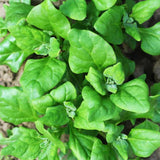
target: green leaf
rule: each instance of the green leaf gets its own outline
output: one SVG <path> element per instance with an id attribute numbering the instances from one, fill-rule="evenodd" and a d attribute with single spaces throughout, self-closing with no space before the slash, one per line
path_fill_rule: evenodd
<path id="1" fill-rule="evenodd" d="M 64 106 L 60 105 L 56 106 L 47 108 L 46 113 L 41 119 L 40 117 L 40 121 L 44 124 L 48 126 L 61 126 L 67 124 L 69 121 L 69 119 Z"/>
<path id="2" fill-rule="evenodd" d="M 120 62 L 112 66 L 105 69 L 103 73 L 104 76 L 110 78 L 112 78 L 117 85 L 121 85 L 124 81 L 125 79 L 125 75 L 123 69 L 122 62 L 121 64 Z"/>
<path id="3" fill-rule="evenodd" d="M 128 140 L 136 156 L 143 157 L 149 157 L 156 149 L 160 147 L 160 132 L 152 130 L 146 129 L 135 129 L 133 128 L 130 132 L 128 138 Z"/>
<path id="4" fill-rule="evenodd" d="M 132 9 L 132 12 L 131 17 L 132 17 L 141 24 L 143 23 L 152 17 L 153 13 L 160 7 L 160 1 L 158 0 L 147 0 L 143 1 L 136 3 Z"/>
<path id="5" fill-rule="evenodd" d="M 77 20 L 82 20 L 86 18 L 86 15 L 87 5 L 85 0 L 67 0 L 65 1 L 64 1 L 62 5 L 60 7 L 60 11 L 65 15 L 72 19 Z"/>
<path id="6" fill-rule="evenodd" d="M 65 101 L 68 101 L 76 99 L 77 95 L 76 90 L 72 83 L 68 81 L 67 82 L 63 84 L 55 89 L 53 89 L 50 93 L 50 94 L 55 102 L 62 103 Z"/>
<path id="7" fill-rule="evenodd" d="M 121 133 L 124 128 L 124 126 L 122 125 L 118 126 L 111 123 L 107 124 L 106 123 L 105 129 L 107 132 L 106 139 L 108 143 L 113 143 L 113 141 L 114 141 L 119 137 Z"/>
<path id="8" fill-rule="evenodd" d="M 111 150 L 109 147 L 109 146 L 102 144 L 102 142 L 98 139 L 96 139 L 93 145 L 91 155 L 91 160 L 116 160 L 116 158 L 113 153 L 109 150 Z"/>
<path id="9" fill-rule="evenodd" d="M 1 152 L 2 155 L 11 155 L 15 157 L 20 158 L 22 160 L 27 160 L 25 159 L 31 160 L 37 158 L 41 151 L 40 145 L 43 141 L 42 137 L 36 130 L 20 127 L 19 128 L 15 128 L 12 130 L 13 134 L 13 135 L 6 139 L 4 143 L 7 144 L 7 147 L 3 148 Z"/>
<path id="10" fill-rule="evenodd" d="M 104 97 L 100 96 L 97 92 L 90 88 L 90 87 L 87 86 L 83 88 L 82 93 L 83 98 L 86 106 L 87 109 L 88 107 L 88 118 L 89 122 L 94 121 L 103 121 L 113 119 L 115 119 L 119 117 L 119 112 L 120 114 L 121 109 L 120 109 L 113 104 L 108 97 Z"/>
<path id="11" fill-rule="evenodd" d="M 116 45 L 115 50 L 116 55 L 117 59 L 117 62 L 121 62 L 123 67 L 123 69 L 125 73 L 125 77 L 128 77 L 129 76 L 134 72 L 135 68 L 135 62 L 125 57 L 124 54 L 122 54 L 121 50 Z"/>
<path id="12" fill-rule="evenodd" d="M 10 88 L 6 87 L 0 86 L 0 118 L 5 121 L 8 122 L 12 123 L 16 125 L 17 125 L 23 122 L 31 122 L 35 121 L 38 117 L 37 117 L 35 112 L 31 107 L 29 103 L 28 99 L 21 90 L 21 88 L 11 87 Z"/>
<path id="13" fill-rule="evenodd" d="M 124 160 L 128 160 L 128 149 L 129 145 L 127 141 L 122 139 L 119 139 L 113 142 L 114 149 L 115 148 L 118 152 L 122 158 Z"/>
<path id="14" fill-rule="evenodd" d="M 29 4 L 31 4 L 31 0 L 9 0 L 9 2 L 10 4 L 15 2 L 19 2 L 23 3 L 31 5 Z"/>
<path id="15" fill-rule="evenodd" d="M 54 38 L 50 38 L 50 45 L 49 56 L 53 58 L 57 57 L 59 55 L 60 51 L 60 44 L 57 39 L 53 37 Z"/>
<path id="16" fill-rule="evenodd" d="M 96 120 L 91 122 L 88 121 L 89 110 L 88 109 L 86 106 L 88 106 L 84 103 L 86 102 L 82 102 L 81 106 L 78 109 L 76 113 L 77 116 L 75 116 L 74 121 L 74 127 L 77 128 L 89 130 L 92 130 L 105 131 L 105 126 L 104 122 Z"/>
<path id="17" fill-rule="evenodd" d="M 97 9 L 101 11 L 107 10 L 108 9 L 115 5 L 115 2 L 116 4 L 117 0 L 100 0 L 96 1 L 98 0 L 93 0 L 93 2 L 94 2 Z"/>
<path id="18" fill-rule="evenodd" d="M 64 144 L 57 136 L 54 132 L 51 132 L 51 133 L 47 130 L 45 129 L 43 124 L 39 121 L 36 121 L 35 123 L 36 127 L 41 134 L 44 134 L 42 135 L 46 138 L 56 146 L 61 149 L 61 150 L 64 154 L 66 151 L 65 145 Z"/>
<path id="19" fill-rule="evenodd" d="M 17 47 L 15 38 L 13 36 L 9 35 L 0 43 L 0 64 L 2 65 L 4 64 L 9 66 L 13 72 L 17 72 L 24 61 L 27 57 L 28 55 L 29 57 L 29 53 L 24 53 L 21 49 Z"/>
<path id="20" fill-rule="evenodd" d="M 105 83 L 104 78 L 102 73 L 92 67 L 90 67 L 89 70 L 88 74 L 86 75 L 88 76 L 85 76 L 88 82 L 89 81 L 90 83 L 93 87 L 99 94 L 104 95 L 106 94 Z"/>
<path id="21" fill-rule="evenodd" d="M 152 130 L 159 131 L 160 129 L 158 125 L 148 120 L 146 120 L 142 123 L 141 123 L 134 128 L 137 129 L 147 129 Z"/>
<path id="22" fill-rule="evenodd" d="M 27 94 L 29 98 L 33 99 L 41 96 L 57 85 L 60 81 L 62 77 L 65 72 L 66 67 L 65 63 L 60 61 L 56 59 L 52 59 L 48 57 L 47 58 L 32 60 L 28 60 L 25 66 L 25 67 L 22 77 L 21 75 L 20 83 L 23 89 Z"/>
<path id="23" fill-rule="evenodd" d="M 150 87 L 151 93 L 152 96 L 159 95 L 160 95 L 160 82 L 158 83 L 153 83 L 155 84 Z"/>
<path id="24" fill-rule="evenodd" d="M 90 136 L 86 135 L 85 135 L 79 132 L 75 129 L 71 128 L 70 130 L 69 145 L 70 148 L 75 156 L 78 160 L 90 160 L 91 151 L 95 140 L 97 138 L 93 137 Z"/>
<path id="25" fill-rule="evenodd" d="M 50 0 L 45 0 L 44 2 L 34 7 L 29 14 L 27 18 L 27 20 L 30 24 L 35 26 L 41 29 L 53 31 L 60 36 L 66 39 L 68 38 L 68 33 L 70 30 L 70 24 L 66 17 L 58 10 L 54 7 Z"/>
<path id="26" fill-rule="evenodd" d="M 132 37 L 137 41 L 140 41 L 141 40 L 141 36 L 138 29 L 137 24 L 138 23 L 133 23 L 131 24 L 126 24 L 124 25 L 125 29 L 125 32 Z"/>
<path id="27" fill-rule="evenodd" d="M 5 21 L 6 24 L 8 28 L 9 27 L 16 25 L 19 20 L 23 18 L 26 18 L 29 13 L 33 7 L 30 5 L 23 3 L 10 3 L 10 6 L 5 5 L 4 7 L 5 9 L 6 14 Z M 23 37 L 24 39 L 24 36 Z"/>
<path id="28" fill-rule="evenodd" d="M 142 41 L 141 46 L 142 50 L 147 53 L 153 55 L 160 55 L 160 31 L 159 33 L 160 29 L 160 22 L 158 23 L 153 26 L 149 28 L 139 28 L 139 29 L 141 36 Z"/>
<path id="29" fill-rule="evenodd" d="M 49 145 L 47 144 L 48 145 L 45 144 L 43 148 L 42 148 L 42 144 L 41 147 L 42 149 L 40 155 L 39 153 L 38 160 L 50 160 L 54 159 L 55 160 L 59 160 L 58 151 L 57 145 L 56 147 L 53 143 L 49 143 Z"/>
<path id="30" fill-rule="evenodd" d="M 113 44 L 122 44 L 122 43 L 124 39 L 121 26 L 121 20 L 124 13 L 124 8 L 121 6 L 116 6 L 104 12 L 98 19 L 94 25 L 94 27 L 96 30 L 98 32 L 109 42 Z"/>
<path id="31" fill-rule="evenodd" d="M 149 93 L 147 84 L 142 80 L 140 79 L 135 79 L 126 83 L 121 86 L 120 86 L 119 90 L 116 94 L 112 94 L 110 97 L 111 100 L 116 106 L 128 111 L 133 112 L 140 113 L 144 113 L 148 112 L 150 108 L 149 99 Z"/>
<path id="32" fill-rule="evenodd" d="M 10 28 L 9 29 L 9 30 L 14 37 L 15 37 L 17 46 L 23 50 L 24 51 L 28 53 L 33 53 L 36 48 L 40 46 L 44 43 L 50 42 L 49 41 L 49 35 L 39 30 L 37 30 L 37 29 L 30 26 L 27 26 L 24 21 L 25 20 L 20 20 L 18 24 Z"/>
<path id="33" fill-rule="evenodd" d="M 70 48 L 69 63 L 70 67 L 73 72 L 78 74 L 81 73 L 88 72 L 89 68 L 92 67 L 96 67 L 96 66 L 101 70 L 105 68 L 110 65 L 114 64 L 116 62 L 116 58 L 113 50 L 111 46 L 102 38 L 98 35 L 90 31 L 86 30 L 82 30 L 72 29 L 69 34 L 69 41 L 71 46 Z"/>
<path id="34" fill-rule="evenodd" d="M 47 94 L 41 97 L 37 98 L 33 100 L 32 99 L 32 104 L 35 110 L 36 110 L 40 113 L 45 113 L 47 108 L 53 106 L 57 103 L 61 103 L 61 105 L 64 101 L 68 101 L 76 99 L 77 95 L 76 90 L 72 83 L 71 82 L 67 82 L 63 84 L 55 89 L 54 89 L 49 93 L 51 94 Z"/>

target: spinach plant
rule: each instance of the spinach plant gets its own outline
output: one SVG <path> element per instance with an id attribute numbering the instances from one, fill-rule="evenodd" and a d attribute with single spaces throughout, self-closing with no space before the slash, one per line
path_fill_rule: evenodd
<path id="1" fill-rule="evenodd" d="M 67 0 L 57 8 L 53 4 L 54 0 L 45 0 L 38 5 L 32 6 L 30 0 L 10 0 L 9 6 L 5 4 L 6 15 L 5 19 L 0 18 L 0 36 L 5 38 L 0 44 L 0 64 L 8 65 L 13 72 L 17 73 L 22 64 L 26 61 L 24 71 L 20 79 L 20 87 L 8 87 L 0 86 L 0 118 L 6 122 L 14 124 L 15 126 L 7 138 L 0 135 L 0 144 L 6 146 L 1 151 L 1 156 L 6 156 L 11 155 L 23 160 L 33 160 L 37 158 L 40 160 L 60 160 L 64 159 L 71 160 L 137 160 L 141 157 L 149 157 L 160 145 L 160 135 L 158 123 L 160 123 L 160 83 L 154 84 L 150 89 L 146 83 L 144 75 L 128 81 L 128 77 L 133 74 L 135 67 L 135 62 L 125 57 L 120 46 L 125 42 L 134 50 L 137 42 L 141 45 L 142 50 L 148 54 L 153 55 L 160 55 L 160 22 L 149 28 L 143 28 L 143 23 L 151 18 L 154 13 L 160 6 L 160 0 L 145 0 L 137 3 L 133 0 L 126 0 L 124 4 L 121 0 L 92 0 L 88 1 L 82 0 Z M 35 123 L 35 129 L 27 128 L 18 125 L 24 122 L 31 122 Z M 64 135 L 70 139 L 64 142 L 61 139 Z M 127 131 L 129 120 L 131 123 Z"/>

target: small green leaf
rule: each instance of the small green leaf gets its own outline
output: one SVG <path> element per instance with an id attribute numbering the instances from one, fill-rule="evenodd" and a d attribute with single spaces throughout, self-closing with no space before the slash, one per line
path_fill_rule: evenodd
<path id="1" fill-rule="evenodd" d="M 11 87 L 10 88 L 6 87 L 0 86 L 0 118 L 5 121 L 8 122 L 12 123 L 16 125 L 17 125 L 23 122 L 31 122 L 35 121 L 38 117 L 37 117 L 35 112 L 31 107 L 28 99 L 21 90 L 21 88 Z"/>
<path id="2" fill-rule="evenodd" d="M 144 113 L 148 112 L 150 108 L 149 99 L 149 93 L 147 84 L 142 80 L 140 79 L 135 79 L 133 80 L 128 82 L 124 84 L 120 87 L 119 86 L 119 91 L 115 94 L 113 94 L 110 96 L 111 100 L 116 106 L 128 111 L 139 113 Z"/>
<path id="3" fill-rule="evenodd" d="M 105 69 L 103 73 L 104 76 L 110 78 L 112 78 L 117 85 L 121 85 L 124 81 L 125 79 L 125 75 L 123 69 L 122 62 L 121 64 L 120 62 L 112 66 Z"/>
<path id="4" fill-rule="evenodd" d="M 52 90 L 50 93 L 50 94 L 55 102 L 62 103 L 65 101 L 68 101 L 76 99 L 77 95 L 76 90 L 72 83 L 68 81 L 67 82 L 63 84 L 57 88 Z"/>
<path id="5" fill-rule="evenodd" d="M 0 43 L 0 64 L 4 64 L 9 66 L 13 72 L 17 72 L 24 61 L 27 57 L 28 55 L 29 57 L 29 53 L 25 53 L 18 47 L 17 47 L 15 38 L 13 36 L 9 35 Z"/>
<path id="6" fill-rule="evenodd" d="M 131 17 L 132 17 L 141 24 L 143 23 L 152 17 L 153 13 L 160 7 L 160 1 L 158 0 L 144 0 L 146 1 L 142 1 L 137 3 L 133 6 L 132 11 Z"/>
<path id="7" fill-rule="evenodd" d="M 50 45 L 49 56 L 53 58 L 57 57 L 59 55 L 60 51 L 60 44 L 57 39 L 53 37 L 54 38 L 50 38 Z"/>
<path id="8" fill-rule="evenodd" d="M 123 159 L 124 160 L 128 160 L 128 149 L 129 145 L 127 141 L 122 139 L 117 139 L 117 140 L 113 142 L 113 145 L 114 147 L 118 152 Z"/>
<path id="9" fill-rule="evenodd" d="M 152 96 L 159 95 L 160 95 L 160 82 L 156 83 L 153 83 L 155 84 L 151 86 L 150 91 L 151 89 L 151 94 Z"/>
<path id="10" fill-rule="evenodd" d="M 90 160 L 90 157 L 93 145 L 96 138 L 94 137 L 90 137 L 92 136 L 85 135 L 81 133 L 75 129 L 71 128 L 70 130 L 69 145 L 70 148 L 75 156 L 78 160 Z"/>
<path id="11" fill-rule="evenodd" d="M 96 139 L 93 145 L 91 155 L 91 160 L 116 160 L 116 158 L 112 152 L 110 150 L 109 146 L 102 144 L 102 142 L 98 139 Z"/>
<path id="12" fill-rule="evenodd" d="M 56 146 L 61 149 L 61 150 L 64 154 L 66 151 L 65 145 L 64 144 L 57 136 L 54 132 L 51 132 L 51 133 L 47 130 L 45 129 L 43 124 L 39 121 L 36 121 L 35 124 L 38 131 L 46 138 Z"/>
<path id="13" fill-rule="evenodd" d="M 85 102 L 82 102 L 81 106 L 78 109 L 76 113 L 77 116 L 75 116 L 74 121 L 74 127 L 77 128 L 89 130 L 92 130 L 105 131 L 105 126 L 104 122 L 96 120 L 91 122 L 88 121 L 88 115 L 89 111 L 87 107 L 86 108 L 87 104 L 86 106 Z"/>
<path id="14" fill-rule="evenodd" d="M 64 106 L 60 105 L 58 106 L 56 106 L 47 108 L 46 113 L 41 119 L 40 117 L 40 121 L 44 124 L 48 126 L 61 126 L 67 124 L 69 121 L 69 119 Z"/>
<path id="15" fill-rule="evenodd" d="M 121 26 L 121 20 L 124 13 L 124 8 L 121 6 L 116 6 L 104 12 L 98 19 L 94 25 L 94 28 L 109 42 L 113 44 L 122 44 L 122 43 L 124 39 Z"/>
<path id="16" fill-rule="evenodd" d="M 5 22 L 7 27 L 10 27 L 16 25 L 19 20 L 23 18 L 26 18 L 29 13 L 33 7 L 30 5 L 23 3 L 10 3 L 10 6 L 5 5 L 4 7 L 6 12 Z"/>
<path id="17" fill-rule="evenodd" d="M 104 97 L 100 96 L 97 92 L 90 88 L 90 87 L 87 86 L 83 88 L 82 93 L 83 98 L 86 106 L 87 109 L 88 107 L 88 118 L 89 122 L 96 121 L 103 121 L 113 119 L 115 119 L 119 117 L 119 112 L 120 114 L 121 109 L 120 109 L 113 104 L 108 97 Z"/>
<path id="18" fill-rule="evenodd" d="M 61 6 L 60 5 L 60 10 L 61 10 L 63 14 L 71 18 L 72 19 L 77 20 L 81 20 L 85 19 L 86 15 L 87 5 L 85 0 L 66 0 L 66 2 L 65 0 Z"/>
<path id="19" fill-rule="evenodd" d="M 136 156 L 143 157 L 149 157 L 156 149 L 160 147 L 160 132 L 152 130 L 146 129 L 139 129 L 133 128 L 130 132 L 128 138 L 128 140 Z"/>
<path id="20" fill-rule="evenodd" d="M 65 63 L 60 61 L 56 59 L 52 59 L 48 57 L 42 59 L 28 60 L 25 66 L 25 67 L 22 77 L 21 75 L 20 83 L 23 89 L 31 99 L 37 98 L 43 95 L 58 84 L 60 81 L 62 77 L 65 72 L 66 67 Z"/>
<path id="21" fill-rule="evenodd" d="M 141 123 L 134 128 L 137 129 L 147 129 L 157 131 L 159 131 L 160 129 L 158 125 L 148 120 L 146 120 L 142 123 Z"/>
<path id="22" fill-rule="evenodd" d="M 69 63 L 70 67 L 73 72 L 78 74 L 81 73 L 88 72 L 89 68 L 91 67 L 95 67 L 97 66 L 100 70 L 106 68 L 106 67 L 115 63 L 116 59 L 114 52 L 111 46 L 102 38 L 98 35 L 90 31 L 86 30 L 82 30 L 72 29 L 69 34 L 69 41 L 71 46 L 70 48 Z"/>
<path id="23" fill-rule="evenodd" d="M 7 147 L 3 148 L 1 152 L 2 155 L 11 155 L 15 157 L 19 158 L 22 160 L 26 160 L 26 159 L 30 160 L 32 159 L 36 159 L 39 154 L 40 154 L 41 150 L 40 145 L 43 141 L 43 137 L 35 130 L 21 127 L 17 128 L 15 128 L 12 130 L 13 134 L 8 138 L 6 138 L 4 144 L 7 144 Z"/>
<path id="24" fill-rule="evenodd" d="M 86 77 L 87 81 L 91 82 L 90 83 L 93 87 L 99 94 L 104 95 L 106 94 L 105 83 L 104 78 L 102 73 L 92 67 L 91 68 L 90 66 L 89 71 Z"/>
<path id="25" fill-rule="evenodd" d="M 160 55 L 160 31 L 159 33 L 160 29 L 160 22 L 158 23 L 153 26 L 149 28 L 139 28 L 139 29 L 141 36 L 142 41 L 141 46 L 142 50 L 147 53 L 153 55 Z"/>
<path id="26" fill-rule="evenodd" d="M 68 33 L 70 30 L 70 24 L 67 18 L 58 10 L 54 7 L 50 0 L 45 0 L 45 1 L 38 5 L 33 8 L 29 14 L 27 18 L 28 23 L 37 27 L 41 29 L 53 31 L 60 36 L 66 39 L 68 38 Z"/>
<path id="27" fill-rule="evenodd" d="M 43 32 L 25 24 L 24 20 L 20 20 L 18 24 L 9 28 L 10 33 L 15 37 L 17 46 L 23 50 L 24 51 L 31 54 L 32 53 L 34 53 L 34 49 L 36 49 L 36 48 L 41 46 L 44 43 L 48 43 L 49 41 L 49 35 Z"/>
<path id="28" fill-rule="evenodd" d="M 66 111 L 69 117 L 71 117 L 73 119 L 74 118 L 76 113 L 75 112 L 77 109 L 72 102 L 65 102 L 62 104 L 64 104 Z"/>
<path id="29" fill-rule="evenodd" d="M 118 1 L 116 0 L 93 0 L 93 2 L 94 2 L 97 9 L 101 11 L 107 10 L 108 9 L 115 5 L 115 3 Z"/>

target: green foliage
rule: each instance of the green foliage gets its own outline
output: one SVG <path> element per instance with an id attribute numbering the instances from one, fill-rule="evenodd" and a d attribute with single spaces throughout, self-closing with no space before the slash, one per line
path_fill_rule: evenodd
<path id="1" fill-rule="evenodd" d="M 131 49 L 136 49 L 138 40 L 143 51 L 151 55 L 160 55 L 160 22 L 148 28 L 142 24 L 151 18 L 153 14 L 160 6 L 159 0 L 145 0 L 137 3 L 133 0 L 126 0 L 124 4 L 122 0 L 67 0 L 57 8 L 52 4 L 57 0 L 45 0 L 37 6 L 31 6 L 31 0 L 9 0 L 10 6 L 5 6 L 6 14 L 5 19 L 0 18 L 0 37 L 5 38 L 0 44 L 0 64 L 9 66 L 14 73 L 18 72 L 22 64 L 26 61 L 23 74 L 20 79 L 20 87 L 8 87 L 0 86 L 0 118 L 5 121 L 16 125 L 6 139 L 0 133 L 0 145 L 6 145 L 0 152 L 1 157 L 11 155 L 23 160 L 32 160 L 36 159 L 43 160 L 119 160 L 138 159 L 150 156 L 156 149 L 160 147 L 160 132 L 159 128 L 160 118 L 160 83 L 153 84 L 150 89 L 145 81 L 145 74 L 135 79 L 130 77 L 134 72 L 136 63 L 125 56 L 120 48 L 128 44 Z M 35 128 L 31 129 L 20 127 L 23 122 L 31 122 L 35 124 Z M 64 135 L 70 138 L 64 141 L 61 140 Z M 132 125 L 128 127 L 126 121 L 131 121 Z M 141 123 L 138 122 L 140 117 Z"/>

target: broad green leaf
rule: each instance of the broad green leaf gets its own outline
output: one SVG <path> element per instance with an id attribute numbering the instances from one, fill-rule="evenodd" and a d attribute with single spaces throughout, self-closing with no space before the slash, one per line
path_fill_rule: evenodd
<path id="1" fill-rule="evenodd" d="M 140 41 L 141 39 L 141 35 L 140 34 L 136 23 L 131 23 L 133 24 L 125 24 L 124 26 L 125 28 L 125 32 L 132 37 L 137 41 Z"/>
<path id="2" fill-rule="evenodd" d="M 160 129 L 158 125 L 148 120 L 146 120 L 142 123 L 141 123 L 134 128 L 135 129 L 147 129 L 157 131 L 159 131 Z"/>
<path id="3" fill-rule="evenodd" d="M 85 102 L 82 102 L 81 106 L 78 109 L 76 113 L 77 116 L 75 116 L 74 121 L 74 127 L 77 128 L 81 129 L 92 130 L 105 131 L 105 126 L 104 122 L 95 120 L 96 121 L 89 122 L 88 119 L 88 115 L 89 111 L 87 107 L 86 108 L 87 104 L 86 106 Z"/>
<path id="4" fill-rule="evenodd" d="M 4 143 L 5 144 L 8 146 L 3 149 L 2 148 L 1 154 L 4 155 L 11 155 L 15 157 L 19 158 L 22 160 L 32 160 L 36 158 L 40 154 L 41 150 L 40 144 L 43 142 L 43 138 L 36 130 L 20 127 L 19 128 L 15 128 L 12 130 L 13 134 L 8 138 L 5 139 Z"/>
<path id="5" fill-rule="evenodd" d="M 136 3 L 135 0 L 126 0 L 125 3 L 127 6 L 127 10 L 129 14 L 131 12 L 133 7 Z"/>
<path id="6" fill-rule="evenodd" d="M 63 2 L 63 3 L 60 7 L 60 11 L 65 15 L 72 19 L 77 20 L 82 20 L 86 18 L 87 5 L 85 0 L 67 0 Z"/>
<path id="7" fill-rule="evenodd" d="M 62 77 L 65 72 L 66 67 L 65 63 L 60 61 L 56 59 L 52 59 L 48 57 L 42 59 L 28 60 L 25 66 L 25 67 L 22 77 L 21 75 L 20 83 L 23 89 L 28 95 L 28 97 L 30 97 L 32 99 L 42 96 L 43 94 L 47 92 L 54 87 L 59 83 Z"/>
<path id="8" fill-rule="evenodd" d="M 102 142 L 98 139 L 96 139 L 93 145 L 91 155 L 91 160 L 116 160 L 116 158 L 112 152 L 110 150 L 109 146 L 102 144 Z"/>
<path id="9" fill-rule="evenodd" d="M 142 41 L 141 46 L 142 50 L 147 53 L 153 55 L 160 55 L 160 31 L 159 33 L 160 29 L 160 22 L 158 23 L 153 26 L 149 28 L 139 28 L 139 29 L 141 36 Z"/>
<path id="10" fill-rule="evenodd" d="M 112 66 L 105 69 L 103 73 L 104 76 L 110 78 L 112 78 L 117 85 L 121 85 L 124 81 L 125 79 L 125 75 L 123 69 L 122 63 L 118 62 L 118 63 Z"/>
<path id="11" fill-rule="evenodd" d="M 46 113 L 41 119 L 40 117 L 40 121 L 44 124 L 48 126 L 61 126 L 67 124 L 69 121 L 68 115 L 67 115 L 65 107 L 61 105 L 56 106 L 47 108 Z"/>
<path id="12" fill-rule="evenodd" d="M 58 135 L 53 132 L 50 133 L 49 131 L 45 129 L 43 124 L 39 121 L 36 121 L 35 124 L 38 131 L 46 138 L 56 146 L 61 149 L 61 150 L 64 154 L 66 151 L 66 150 L 64 143 L 56 136 Z"/>
<path id="13" fill-rule="evenodd" d="M 29 103 L 28 99 L 21 90 L 21 88 L 11 87 L 10 88 L 6 87 L 0 86 L 0 118 L 5 121 L 8 122 L 12 123 L 16 125 L 17 125 L 23 122 L 31 122 L 35 121 L 38 117 L 37 117 L 35 112 L 31 107 Z"/>
<path id="14" fill-rule="evenodd" d="M 78 74 L 81 73 L 88 72 L 89 68 L 92 67 L 99 67 L 97 68 L 101 70 L 103 69 L 110 65 L 114 64 L 116 62 L 116 58 L 113 50 L 111 46 L 102 38 L 98 35 L 90 31 L 86 30 L 82 30 L 72 29 L 69 34 L 69 41 L 71 46 L 70 48 L 69 63 L 70 67 L 73 72 Z"/>
<path id="15" fill-rule="evenodd" d="M 53 37 L 54 38 L 50 38 L 50 45 L 49 56 L 53 58 L 57 57 L 59 55 L 60 51 L 60 44 L 57 39 Z"/>
<path id="16" fill-rule="evenodd" d="M 122 139 L 117 139 L 117 140 L 113 142 L 113 145 L 114 147 L 118 152 L 123 159 L 124 160 L 128 160 L 128 149 L 129 145 L 127 141 Z"/>
<path id="17" fill-rule="evenodd" d="M 143 157 L 149 157 L 156 149 L 160 147 L 160 132 L 152 130 L 146 129 L 135 129 L 133 128 L 130 132 L 128 138 L 128 140 L 136 156 Z"/>
<path id="18" fill-rule="evenodd" d="M 53 106 L 57 103 L 61 103 L 61 104 L 65 101 L 70 101 L 76 99 L 77 95 L 75 87 L 73 86 L 71 82 L 70 83 L 69 81 L 65 83 L 55 89 L 54 89 L 49 93 L 51 94 L 47 94 L 41 97 L 37 98 L 33 100 L 32 99 L 32 104 L 35 110 L 37 110 L 39 112 L 44 114 L 48 106 L 49 107 Z"/>
<path id="19" fill-rule="evenodd" d="M 17 46 L 23 50 L 24 51 L 28 53 L 33 53 L 36 48 L 40 46 L 44 43 L 50 42 L 49 41 L 49 35 L 43 32 L 25 24 L 24 20 L 21 20 L 18 24 L 10 28 L 9 29 L 10 33 L 15 37 Z"/>
<path id="20" fill-rule="evenodd" d="M 135 79 L 126 83 L 119 87 L 119 91 L 115 94 L 112 94 L 110 97 L 111 101 L 118 107 L 125 110 L 132 112 L 140 113 L 144 113 L 148 112 L 150 108 L 149 99 L 149 93 L 147 84 L 142 80 L 140 79 Z"/>
<path id="21" fill-rule="evenodd" d="M 118 1 L 116 0 L 93 0 L 93 2 L 94 2 L 97 9 L 101 11 L 107 10 L 108 9 L 115 5 L 115 3 Z"/>
<path id="22" fill-rule="evenodd" d="M 23 18 L 26 18 L 29 13 L 33 7 L 30 5 L 23 3 L 18 3 L 14 2 L 16 3 L 10 3 L 10 6 L 5 5 L 4 7 L 5 9 L 6 14 L 5 21 L 6 24 L 8 28 L 9 27 L 16 25 L 19 20 Z M 23 37 L 24 39 L 24 36 Z"/>
<path id="23" fill-rule="evenodd" d="M 44 2 L 34 7 L 29 14 L 27 18 L 28 23 L 37 27 L 41 29 L 53 31 L 60 36 L 66 39 L 68 38 L 68 33 L 70 30 L 70 24 L 66 17 L 58 10 L 54 7 L 50 0 L 45 0 Z"/>
<path id="24" fill-rule="evenodd" d="M 0 43 L 0 64 L 4 64 L 9 66 L 13 72 L 17 72 L 24 61 L 27 57 L 28 55 L 29 57 L 29 53 L 25 53 L 18 47 L 17 47 L 15 38 L 13 36 L 9 35 Z"/>
<path id="25" fill-rule="evenodd" d="M 132 17 L 141 24 L 143 23 L 152 17 L 153 13 L 160 7 L 160 1 L 158 0 L 147 0 L 143 1 L 136 3 L 132 9 L 132 12 L 131 17 Z"/>
<path id="26" fill-rule="evenodd" d="M 92 67 L 90 67 L 89 70 L 88 74 L 86 75 L 88 76 L 85 76 L 88 82 L 89 81 L 90 83 L 93 87 L 99 94 L 104 95 L 106 94 L 105 83 L 104 78 L 102 73 Z"/>
<path id="27" fill-rule="evenodd" d="M 62 103 L 65 101 L 68 101 L 76 99 L 77 95 L 76 90 L 72 83 L 68 81 L 66 82 L 60 86 L 55 89 L 53 89 L 50 93 L 50 94 L 55 102 Z"/>
<path id="28" fill-rule="evenodd" d="M 104 12 L 98 19 L 94 25 L 94 27 L 96 30 L 98 32 L 109 42 L 113 44 L 122 44 L 122 43 L 124 39 L 121 26 L 121 20 L 124 13 L 124 8 L 121 6 L 116 6 Z"/>
<path id="29" fill-rule="evenodd" d="M 91 136 L 85 135 L 79 132 L 78 130 L 71 128 L 70 130 L 69 145 L 70 148 L 75 156 L 78 160 L 90 160 L 90 157 L 92 149 L 94 142 L 96 139 L 96 138 Z"/>
<path id="30" fill-rule="evenodd" d="M 89 122 L 96 121 L 103 121 L 113 119 L 115 119 L 119 117 L 119 112 L 120 114 L 121 109 L 120 109 L 113 104 L 108 97 L 103 97 L 101 96 L 95 91 L 91 88 L 87 86 L 83 88 L 82 93 L 83 98 L 86 106 L 87 109 L 88 107 L 88 118 Z"/>
<path id="31" fill-rule="evenodd" d="M 115 51 L 117 59 L 117 62 L 121 62 L 123 66 L 123 69 L 125 73 L 125 77 L 128 77 L 129 76 L 134 72 L 135 68 L 135 62 L 125 57 L 122 53 L 120 49 L 121 48 L 115 47 Z"/>
<path id="32" fill-rule="evenodd" d="M 31 5 L 29 4 L 31 4 L 31 0 L 9 0 L 9 2 L 10 4 L 15 2 L 19 2 L 23 3 Z"/>

